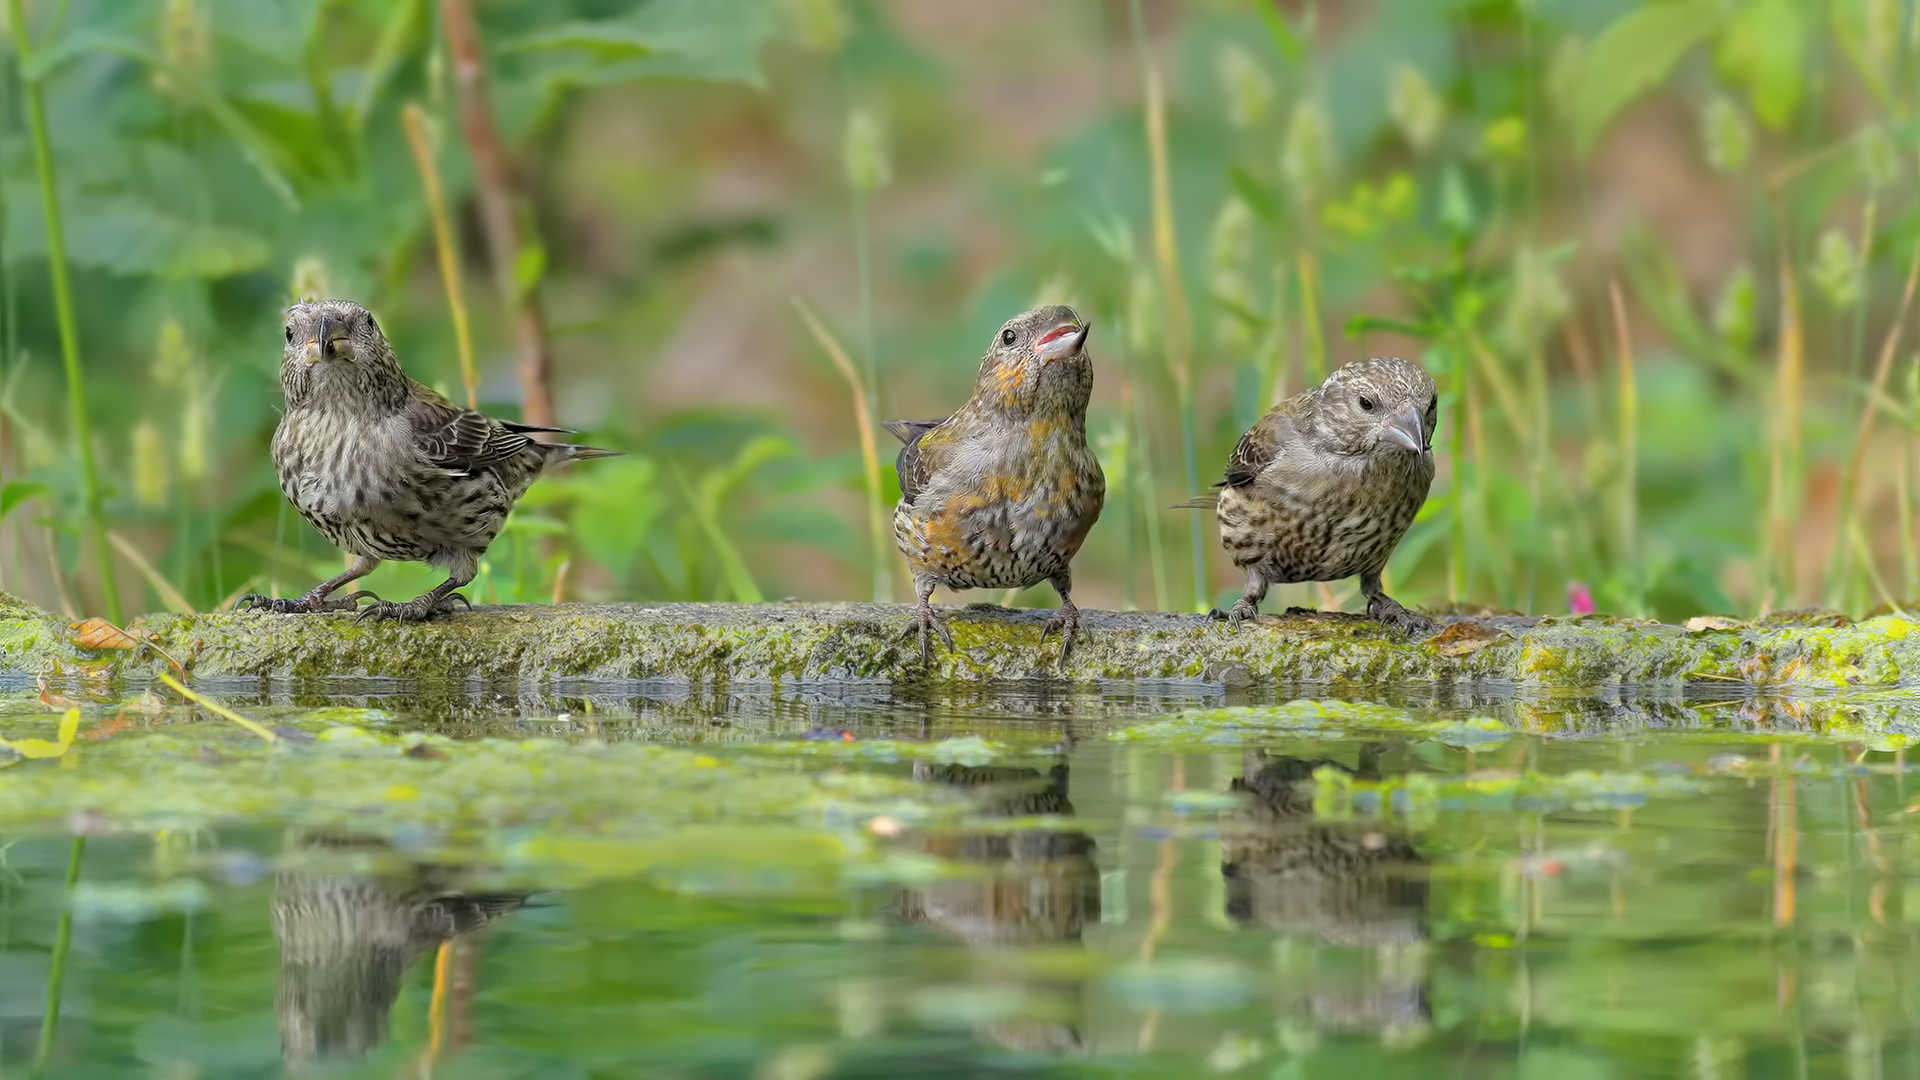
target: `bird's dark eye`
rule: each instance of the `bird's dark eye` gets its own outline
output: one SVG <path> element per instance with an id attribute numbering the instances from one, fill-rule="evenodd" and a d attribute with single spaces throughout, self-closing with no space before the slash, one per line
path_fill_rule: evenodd
<path id="1" fill-rule="evenodd" d="M 294 332 L 290 324 L 285 327 L 285 339 L 288 344 L 292 344 L 294 339 Z"/>
<path id="2" fill-rule="evenodd" d="M 379 329 L 377 323 L 371 313 L 366 314 L 366 322 L 368 329 L 375 333 L 379 333 Z"/>
<path id="3" fill-rule="evenodd" d="M 1359 405 L 1362 410 L 1366 412 L 1372 412 L 1375 408 L 1375 402 L 1371 397 L 1363 395 L 1359 398 Z"/>
<path id="4" fill-rule="evenodd" d="M 1016 332 L 1010 328 L 1003 330 L 1001 337 L 1002 343 L 1007 346 L 1012 346 L 1016 340 Z"/>

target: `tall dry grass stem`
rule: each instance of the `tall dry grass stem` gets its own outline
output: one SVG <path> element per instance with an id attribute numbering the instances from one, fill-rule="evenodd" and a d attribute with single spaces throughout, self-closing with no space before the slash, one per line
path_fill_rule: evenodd
<path id="1" fill-rule="evenodd" d="M 820 321 L 808 305 L 798 297 L 792 297 L 791 303 L 821 349 L 826 353 L 850 388 L 860 441 L 870 533 L 874 602 L 880 603 L 892 602 L 892 589 L 889 562 L 891 554 L 887 541 L 889 531 L 875 433 L 877 422 L 870 410 L 870 395 L 859 370 L 838 342 Z"/>
<path id="2" fill-rule="evenodd" d="M 1779 235 L 1783 238 L 1778 256 L 1780 325 L 1773 414 L 1769 432 L 1769 470 L 1767 512 L 1764 533 L 1768 584 L 1762 598 L 1761 614 L 1769 613 L 1777 602 L 1791 607 L 1795 591 L 1795 567 L 1792 530 L 1798 507 L 1798 479 L 1802 474 L 1802 401 L 1804 370 L 1804 344 L 1797 283 L 1784 239 L 1787 234 L 1783 219 L 1779 224 Z"/>
<path id="3" fill-rule="evenodd" d="M 1188 489 L 1198 490 L 1197 434 L 1192 367 L 1192 326 L 1180 270 L 1169 172 L 1164 82 L 1146 35 L 1144 16 L 1140 0 L 1130 0 L 1129 6 L 1133 35 L 1144 88 L 1146 137 L 1151 177 L 1153 250 L 1163 298 L 1162 330 L 1168 368 L 1173 378 L 1182 428 L 1182 446 Z M 1209 607 L 1202 520 L 1198 514 L 1189 517 L 1194 610 L 1204 611 Z"/>
<path id="4" fill-rule="evenodd" d="M 1635 615 L 1643 614 L 1644 595 L 1639 558 L 1637 468 L 1638 422 L 1637 382 L 1631 333 L 1618 278 L 1609 281 L 1609 297 L 1616 341 L 1618 368 L 1617 440 L 1620 456 L 1618 500 L 1619 527 L 1624 566 L 1629 584 L 1629 605 Z"/>
<path id="5" fill-rule="evenodd" d="M 1920 281 L 1920 242 L 1916 242 L 1894 318 L 1882 343 L 1843 472 L 1828 589 L 1829 605 L 1838 606 L 1852 576 L 1851 560 L 1854 546 L 1846 542 L 1847 531 L 1856 528 L 1866 453 L 1896 360 L 1902 336 Z"/>
<path id="6" fill-rule="evenodd" d="M 555 425 L 550 351 L 539 288 L 544 274 L 544 255 L 537 241 L 531 248 L 524 243 L 514 180 L 489 99 L 485 56 L 470 0 L 440 0 L 441 21 L 457 90 L 463 138 L 474 168 L 474 194 L 499 298 L 513 314 L 525 422 L 548 427 Z"/>
<path id="7" fill-rule="evenodd" d="M 426 114 L 418 104 L 409 102 L 402 110 L 403 126 L 420 175 L 434 233 L 439 266 L 454 327 L 460 372 L 468 407 L 477 408 L 477 376 L 468 313 L 464 299 L 459 257 L 432 145 L 426 129 Z"/>

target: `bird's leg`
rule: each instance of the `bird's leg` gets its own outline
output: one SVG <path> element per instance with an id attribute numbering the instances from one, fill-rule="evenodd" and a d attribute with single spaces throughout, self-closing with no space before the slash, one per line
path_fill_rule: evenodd
<path id="1" fill-rule="evenodd" d="M 451 612 L 454 600 L 471 610 L 471 602 L 456 590 L 467 584 L 476 576 L 477 564 L 456 568 L 447 580 L 420 596 L 405 602 L 379 601 L 369 605 L 360 612 L 355 621 L 390 619 L 405 622 L 425 622 L 444 612 Z"/>
<path id="2" fill-rule="evenodd" d="M 1267 579 L 1255 565 L 1246 569 L 1247 581 L 1243 595 L 1227 613 L 1215 608 L 1208 613 L 1208 618 L 1217 621 L 1227 621 L 1230 629 L 1237 630 L 1241 622 L 1256 619 L 1259 604 L 1265 600 L 1269 586 Z"/>
<path id="3" fill-rule="evenodd" d="M 1069 659 L 1075 638 L 1086 633 L 1080 628 L 1079 611 L 1070 598 L 1072 585 L 1070 571 L 1063 570 L 1050 579 L 1061 600 L 1061 606 L 1045 628 L 1041 638 L 1043 645 L 1054 633 L 1061 633 L 1063 638 L 1059 659 L 1063 664 Z"/>
<path id="4" fill-rule="evenodd" d="M 1422 635 L 1432 633 L 1437 627 L 1433 620 L 1423 615 L 1410 611 L 1385 593 L 1380 578 L 1380 572 L 1376 570 L 1361 573 L 1360 577 L 1361 589 L 1367 600 L 1367 612 L 1369 617 L 1389 627 L 1397 629 L 1410 635 Z"/>
<path id="5" fill-rule="evenodd" d="M 944 621 L 934 610 L 930 600 L 938 583 L 930 576 L 916 573 L 914 578 L 918 600 L 917 620 L 909 623 L 900 636 L 905 638 L 918 633 L 923 666 L 932 663 L 931 641 L 934 634 L 938 634 L 949 652 L 955 651 L 954 640 Z"/>
<path id="6" fill-rule="evenodd" d="M 353 610 L 362 598 L 378 599 L 373 593 L 358 591 L 336 600 L 327 600 L 331 594 L 349 583 L 369 574 L 378 566 L 380 561 L 366 556 L 356 556 L 352 565 L 342 573 L 321 583 L 299 598 L 275 598 L 255 593 L 240 597 L 235 604 L 235 610 L 261 609 L 277 613 L 312 613 Z"/>

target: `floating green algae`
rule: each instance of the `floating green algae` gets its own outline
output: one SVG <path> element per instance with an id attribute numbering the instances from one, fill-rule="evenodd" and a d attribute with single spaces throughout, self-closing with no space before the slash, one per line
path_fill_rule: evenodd
<path id="1" fill-rule="evenodd" d="M 323 723 L 287 728 L 272 744 L 219 723 L 183 723 L 91 741 L 83 736 L 57 761 L 21 761 L 0 774 L 0 830 L 153 833 L 267 821 L 373 837 L 404 845 L 412 857 L 461 859 L 526 869 L 548 887 L 611 875 L 661 873 L 684 885 L 725 880 L 744 887 L 776 877 L 786 884 L 805 867 L 822 876 L 877 856 L 867 823 L 882 814 L 898 822 L 933 822 L 964 813 L 964 803 L 903 778 L 858 771 L 799 772 L 776 760 L 714 756 L 690 749 L 629 742 L 565 741 L 550 738 L 458 740 L 423 734 L 394 735 L 361 726 Z"/>
<path id="2" fill-rule="evenodd" d="M 1422 738 L 1458 746 L 1482 746 L 1500 743 L 1514 734 L 1513 729 L 1493 718 L 1419 719 L 1405 709 L 1383 705 L 1342 701 L 1298 700 L 1275 706 L 1233 707 L 1183 711 L 1166 720 L 1144 723 L 1114 732 L 1110 737 L 1118 741 L 1149 744 L 1164 749 L 1209 749 L 1260 744 L 1278 737 L 1346 739 L 1357 733 L 1392 734 Z"/>

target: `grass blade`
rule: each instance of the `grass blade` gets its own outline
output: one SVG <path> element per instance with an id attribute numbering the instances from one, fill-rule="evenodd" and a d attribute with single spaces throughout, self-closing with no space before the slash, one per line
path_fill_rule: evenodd
<path id="1" fill-rule="evenodd" d="M 48 266 L 66 378 L 75 444 L 82 472 L 85 508 L 100 581 L 106 618 L 117 625 L 123 621 L 108 541 L 100 479 L 94 455 L 66 255 L 58 189 L 39 76 L 26 74 L 35 70 L 24 0 L 8 0 L 10 20 L 22 73 L 23 104 L 27 114 L 44 210 Z"/>
<path id="2" fill-rule="evenodd" d="M 857 367 L 808 306 L 797 296 L 790 301 L 817 343 L 828 356 L 851 389 L 863 463 L 872 550 L 874 602 L 890 603 L 893 595 L 887 538 L 887 520 L 875 434 L 876 421 L 871 412 L 866 385 Z"/>
<path id="3" fill-rule="evenodd" d="M 421 178 L 433 227 L 439 264 L 455 332 L 460 370 L 468 407 L 477 408 L 477 376 L 466 306 L 464 302 L 459 260 L 445 199 L 431 144 L 427 134 L 425 113 L 418 104 L 409 102 L 403 110 L 403 123 Z"/>
<path id="4" fill-rule="evenodd" d="M 182 695 L 186 699 L 241 727 L 271 744 L 278 741 L 279 736 L 263 726 L 217 703 L 203 697 L 165 673 L 156 675 L 157 680 Z"/>

